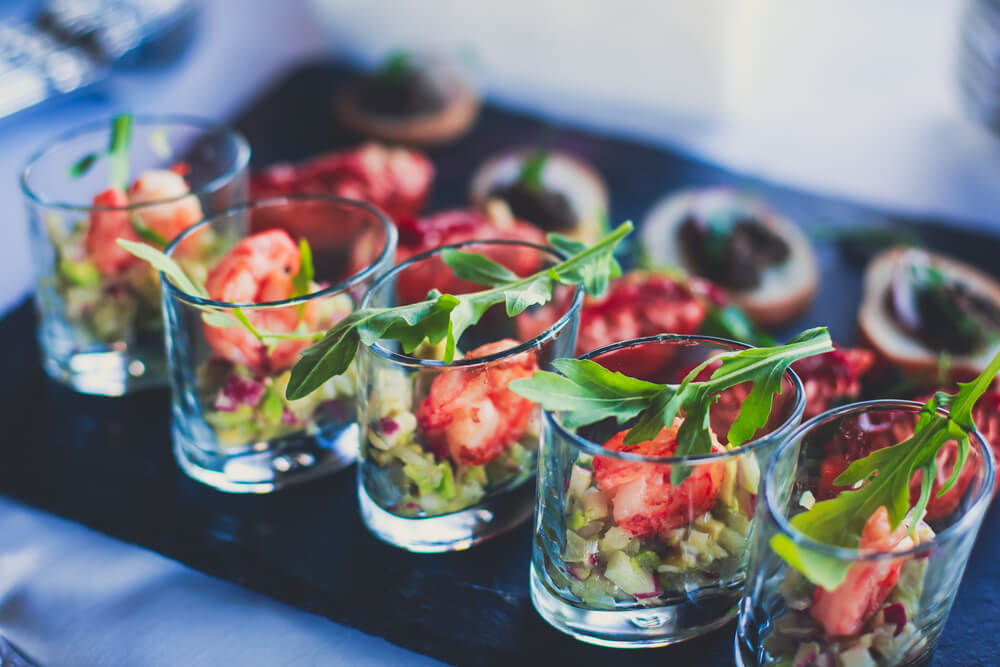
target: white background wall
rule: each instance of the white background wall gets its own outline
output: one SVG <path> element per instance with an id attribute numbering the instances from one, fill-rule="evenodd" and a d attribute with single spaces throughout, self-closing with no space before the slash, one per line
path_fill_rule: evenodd
<path id="1" fill-rule="evenodd" d="M 962 2 L 955 0 L 812 0 L 804 3 L 785 0 L 617 0 L 506 0 L 502 2 L 365 0 L 311 0 L 335 48 L 362 62 L 375 62 L 393 47 L 421 48 L 454 54 L 474 53 L 487 91 L 497 100 L 545 111 L 561 118 L 614 127 L 682 147 L 709 160 L 785 183 L 916 212 L 931 212 L 993 224 L 1000 223 L 1000 158 L 997 139 L 961 114 L 953 67 Z"/>

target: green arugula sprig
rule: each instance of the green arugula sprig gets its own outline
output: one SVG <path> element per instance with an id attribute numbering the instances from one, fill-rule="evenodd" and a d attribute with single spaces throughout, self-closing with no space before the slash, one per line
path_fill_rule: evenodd
<path id="1" fill-rule="evenodd" d="M 972 410 L 977 400 L 989 387 L 1000 370 L 1000 352 L 974 381 L 959 384 L 959 391 L 954 394 L 938 392 L 924 405 L 912 436 L 900 443 L 874 452 L 854 462 L 833 481 L 835 485 L 845 487 L 862 486 L 842 491 L 834 498 L 816 503 L 808 510 L 793 517 L 790 522 L 794 528 L 815 541 L 835 546 L 857 548 L 866 520 L 881 506 L 887 507 L 891 525 L 894 530 L 909 514 L 912 532 L 922 517 L 929 501 L 936 472 L 936 455 L 948 441 L 957 441 L 958 456 L 951 475 L 938 492 L 938 498 L 953 488 L 968 457 L 970 447 L 969 434 L 975 427 L 972 417 Z M 778 534 L 771 538 L 770 545 L 778 555 L 817 585 L 832 590 L 842 583 L 849 567 L 848 563 L 797 544 L 788 535 Z M 910 481 L 918 470 L 923 472 L 920 494 L 912 509 L 910 505 Z M 943 407 L 949 410 L 946 416 L 937 411 Z"/>
<path id="2" fill-rule="evenodd" d="M 94 152 L 83 156 L 68 169 L 68 176 L 73 179 L 80 177 L 89 171 L 102 155 L 107 155 L 109 159 L 110 171 L 110 185 L 123 190 L 127 188 L 129 179 L 129 150 L 131 142 L 132 122 L 132 114 L 119 114 L 112 118 L 109 145 L 105 153 Z"/>
<path id="3" fill-rule="evenodd" d="M 540 149 L 534 152 L 523 159 L 518 176 L 517 181 L 524 184 L 530 188 L 536 190 L 541 190 L 543 187 L 542 177 L 546 163 L 548 159 L 548 152 Z"/>
<path id="4" fill-rule="evenodd" d="M 592 360 L 560 359 L 552 362 L 558 373 L 537 370 L 532 377 L 516 380 L 508 386 L 514 392 L 539 403 L 547 410 L 559 412 L 561 420 L 570 429 L 613 418 L 620 424 L 638 416 L 638 420 L 625 436 L 625 444 L 634 444 L 653 439 L 663 427 L 671 425 L 678 414 L 683 412 L 684 420 L 677 434 L 678 445 L 674 456 L 687 457 L 711 453 L 712 436 L 709 423 L 710 410 L 722 391 L 747 381 L 753 385 L 727 435 L 730 449 L 742 445 L 768 422 L 774 395 L 781 392 L 783 375 L 791 363 L 803 358 L 830 351 L 834 348 L 826 328 L 815 328 L 803 332 L 784 345 L 725 352 L 709 358 L 690 371 L 680 384 L 660 384 L 648 382 L 610 371 Z M 687 466 L 672 466 L 672 484 L 678 484 L 691 473 Z M 713 363 L 720 364 L 706 381 L 696 378 Z"/>
<path id="5" fill-rule="evenodd" d="M 435 345 L 445 340 L 444 362 L 451 362 L 454 358 L 456 343 L 466 329 L 478 322 L 488 309 L 497 304 L 505 304 L 508 317 L 516 316 L 532 305 L 543 305 L 552 299 L 554 285 L 582 286 L 591 295 L 600 296 L 606 291 L 609 280 L 620 275 L 621 269 L 613 255 L 616 245 L 633 230 L 632 222 L 626 222 L 591 247 L 555 234 L 548 235 L 549 243 L 569 257 L 560 263 L 523 278 L 483 256 L 454 249 L 443 249 L 440 256 L 458 278 L 489 287 L 485 290 L 459 295 L 443 294 L 433 289 L 427 299 L 414 304 L 391 308 L 365 308 L 354 312 L 331 328 L 320 341 L 304 351 L 300 360 L 292 369 L 285 396 L 291 400 L 305 397 L 329 379 L 346 371 L 360 344 L 370 345 L 379 340 L 395 340 L 400 342 L 404 351 L 410 353 L 426 340 Z"/>

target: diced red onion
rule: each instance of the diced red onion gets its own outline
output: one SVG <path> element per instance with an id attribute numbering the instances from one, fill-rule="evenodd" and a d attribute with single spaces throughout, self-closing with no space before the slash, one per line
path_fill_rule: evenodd
<path id="1" fill-rule="evenodd" d="M 900 603 L 894 603 L 883 608 L 883 615 L 887 623 L 896 624 L 896 630 L 893 636 L 898 636 L 903 630 L 907 622 L 907 615 L 904 606 Z"/>
<path id="2" fill-rule="evenodd" d="M 378 430 L 383 434 L 389 436 L 393 435 L 398 430 L 399 426 L 397 421 L 390 417 L 384 417 L 378 421 Z"/>
<path id="3" fill-rule="evenodd" d="M 229 412 L 234 411 L 241 406 L 255 407 L 260 401 L 265 391 L 264 383 L 255 379 L 244 378 L 236 375 L 231 375 L 217 396 L 213 405 L 216 410 Z"/>

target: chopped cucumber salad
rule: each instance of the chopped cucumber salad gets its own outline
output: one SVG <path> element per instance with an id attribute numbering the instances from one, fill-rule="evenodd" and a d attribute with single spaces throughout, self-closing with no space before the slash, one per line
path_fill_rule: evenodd
<path id="1" fill-rule="evenodd" d="M 571 471 L 565 502 L 566 512 L 565 542 L 561 551 L 561 563 L 549 565 L 549 573 L 553 583 L 570 592 L 590 608 L 618 608 L 624 605 L 662 605 L 665 599 L 693 589 L 725 583 L 741 575 L 746 562 L 747 544 L 760 473 L 754 455 L 748 453 L 728 459 L 722 485 L 713 507 L 686 525 L 672 529 L 654 537 L 636 537 L 615 523 L 610 498 L 596 486 L 592 468 L 593 456 L 581 454 Z"/>

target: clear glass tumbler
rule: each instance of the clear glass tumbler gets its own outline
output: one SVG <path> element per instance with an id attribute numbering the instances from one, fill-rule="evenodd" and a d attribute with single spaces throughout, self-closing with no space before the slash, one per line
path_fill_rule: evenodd
<path id="1" fill-rule="evenodd" d="M 725 436 L 750 388 L 744 383 L 722 393 L 710 411 L 710 426 L 718 441 L 710 454 L 693 457 L 651 456 L 621 450 L 621 439 L 628 428 L 610 420 L 572 430 L 563 425 L 560 414 L 547 412 L 539 466 L 536 521 L 531 570 L 531 597 L 537 612 L 555 628 L 591 644 L 627 648 L 665 645 L 691 638 L 723 625 L 734 617 L 745 577 L 760 471 L 776 447 L 798 424 L 805 404 L 802 385 L 792 371 L 786 371 L 767 424 L 740 448 L 727 450 Z M 583 355 L 609 369 L 651 382 L 677 384 L 697 365 L 718 353 L 746 348 L 743 344 L 709 337 L 665 334 L 611 345 Z M 690 475 L 677 486 L 671 484 L 671 471 L 682 465 Z M 673 452 L 677 446 L 670 440 L 663 451 Z"/>
<path id="2" fill-rule="evenodd" d="M 394 263 L 396 230 L 386 216 L 367 204 L 318 194 L 260 200 L 233 207 L 185 231 L 167 250 L 195 281 L 205 281 L 210 294 L 245 290 L 244 281 L 260 296 L 253 302 L 238 303 L 214 300 L 185 292 L 164 275 L 162 283 L 167 348 L 173 399 L 173 436 L 176 459 L 190 476 L 223 491 L 264 493 L 346 467 L 357 459 L 358 441 L 355 376 L 353 370 L 331 380 L 305 398 L 289 402 L 284 396 L 291 368 L 312 339 L 352 312 L 374 280 Z M 292 280 L 289 274 L 298 272 L 280 261 L 267 238 L 273 232 L 284 239 L 296 259 L 300 256 L 284 229 L 262 230 L 249 237 L 249 218 L 267 210 L 276 219 L 299 214 L 326 218 L 330 232 L 308 238 L 315 274 L 306 294 L 269 301 L 271 290 Z M 260 341 L 236 319 L 243 316 L 262 332 L 295 333 L 293 339 Z M 233 246 L 259 243 L 251 253 L 240 256 Z"/>
<path id="3" fill-rule="evenodd" d="M 362 448 L 358 482 L 362 517 L 367 527 L 383 541 L 416 552 L 440 552 L 464 549 L 518 525 L 532 514 L 541 411 L 538 405 L 507 390 L 508 383 L 573 352 L 582 290 L 558 286 L 551 305 L 534 307 L 511 319 L 501 305 L 493 307 L 457 341 L 460 354 L 451 364 L 440 360 L 441 347 L 426 346 L 409 356 L 388 341 L 359 350 L 359 399 Z M 412 257 L 382 278 L 365 297 L 365 307 L 389 307 L 421 301 L 431 288 L 455 295 L 485 288 L 458 280 L 440 258 L 440 248 Z M 552 249 L 516 241 L 474 241 L 446 247 L 487 256 L 523 277 L 561 259 Z"/>
<path id="4" fill-rule="evenodd" d="M 937 454 L 938 473 L 924 520 L 907 536 L 905 528 L 892 535 L 887 518 L 876 511 L 866 522 L 861 551 L 815 542 L 791 526 L 790 519 L 818 500 L 829 499 L 843 490 L 832 482 L 849 464 L 877 450 L 901 442 L 912 434 L 921 405 L 913 402 L 884 400 L 857 403 L 830 410 L 805 423 L 777 449 L 766 471 L 758 504 L 754 548 L 738 622 L 735 651 L 737 664 L 748 666 L 781 665 L 836 667 L 843 665 L 893 666 L 929 664 L 952 604 L 991 495 L 995 473 L 990 448 L 979 433 L 972 433 L 970 453 L 955 488 L 937 499 L 937 490 L 954 469 L 957 447 L 951 442 Z M 770 545 L 774 536 L 782 535 L 815 553 L 817 557 L 849 565 L 844 583 L 831 592 L 813 584 L 776 554 Z M 910 486 L 911 507 L 918 497 L 920 483 L 916 475 Z M 878 520 L 885 524 L 879 537 Z"/>
<path id="5" fill-rule="evenodd" d="M 80 392 L 114 396 L 167 382 L 158 279 L 153 269 L 116 246 L 115 239 L 143 240 L 162 249 L 183 227 L 246 199 L 249 146 L 243 137 L 228 127 L 210 121 L 179 116 L 140 116 L 133 118 L 128 156 L 129 194 L 109 188 L 112 159 L 97 157 L 90 169 L 74 177 L 70 171 L 87 156 L 102 156 L 110 144 L 111 122 L 88 125 L 60 137 L 39 150 L 21 174 L 21 186 L 26 198 L 37 282 L 38 334 L 48 375 Z"/>

